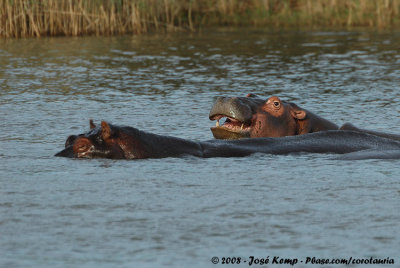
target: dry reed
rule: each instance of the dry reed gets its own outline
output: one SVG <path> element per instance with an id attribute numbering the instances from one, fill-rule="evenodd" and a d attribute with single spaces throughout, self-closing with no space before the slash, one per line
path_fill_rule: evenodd
<path id="1" fill-rule="evenodd" d="M 110 35 L 130 33 L 140 34 L 152 30 L 174 31 L 184 29 L 192 31 L 201 26 L 263 26 L 300 27 L 304 26 L 317 27 L 344 27 L 365 26 L 381 28 L 388 28 L 400 25 L 399 11 L 400 7 L 400 0 L 251 0 L 0 0 L 0 37 L 25 37 L 54 36 L 63 35 L 67 36 L 90 35 Z"/>

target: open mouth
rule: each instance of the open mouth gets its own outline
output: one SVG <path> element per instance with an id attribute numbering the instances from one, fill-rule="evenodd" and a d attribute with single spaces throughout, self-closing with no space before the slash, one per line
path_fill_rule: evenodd
<path id="1" fill-rule="evenodd" d="M 245 122 L 242 122 L 234 118 L 224 115 L 216 115 L 211 118 L 211 120 L 216 120 L 216 125 L 215 127 L 211 127 L 211 130 L 215 138 L 220 139 L 237 139 L 245 137 L 249 137 L 250 125 L 250 121 L 249 123 Z M 219 122 L 221 121 L 222 123 Z"/>
<path id="2" fill-rule="evenodd" d="M 213 120 L 216 120 L 216 126 L 214 127 L 217 127 L 229 129 L 232 131 L 248 131 L 250 127 L 250 124 L 247 124 L 231 117 L 226 116 L 222 115 L 218 115 L 214 117 Z M 222 124 L 220 124 L 220 120 L 222 119 L 225 120 Z"/>

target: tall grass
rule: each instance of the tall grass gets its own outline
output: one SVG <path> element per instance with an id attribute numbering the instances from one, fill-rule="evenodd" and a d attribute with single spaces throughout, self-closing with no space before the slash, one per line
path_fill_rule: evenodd
<path id="1" fill-rule="evenodd" d="M 202 26 L 240 26 L 323 27 L 338 26 L 342 27 L 365 26 L 385 28 L 400 26 L 399 10 L 400 6 L 400 0 L 0 0 L 0 36 L 5 37 L 55 36 L 60 35 L 73 36 L 93 34 L 98 35 L 109 35 L 129 33 L 134 33 L 138 34 L 154 30 L 159 31 L 194 30 Z"/>

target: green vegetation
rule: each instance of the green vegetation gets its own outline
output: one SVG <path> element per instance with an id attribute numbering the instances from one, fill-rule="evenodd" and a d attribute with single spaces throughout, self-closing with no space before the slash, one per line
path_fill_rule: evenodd
<path id="1" fill-rule="evenodd" d="M 307 27 L 348 27 L 363 26 L 381 28 L 389 28 L 400 26 L 400 0 L 0 0 L 0 36 L 5 37 L 57 36 L 59 35 L 74 36 L 94 34 L 99 35 L 109 35 L 129 33 L 134 33 L 138 34 L 150 31 L 171 31 L 184 30 L 193 31 L 202 26 L 252 26 Z"/>

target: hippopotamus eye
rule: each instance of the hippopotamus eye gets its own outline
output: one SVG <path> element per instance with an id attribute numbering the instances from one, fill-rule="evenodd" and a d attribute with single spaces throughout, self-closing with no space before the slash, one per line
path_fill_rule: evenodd
<path id="1" fill-rule="evenodd" d="M 274 101 L 273 104 L 275 108 L 279 108 L 280 106 L 280 102 L 278 101 Z"/>

